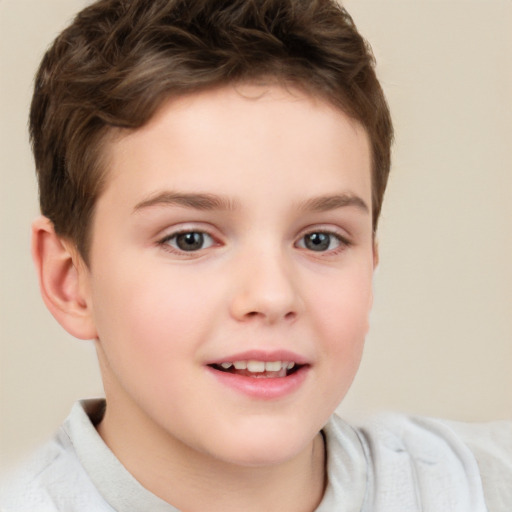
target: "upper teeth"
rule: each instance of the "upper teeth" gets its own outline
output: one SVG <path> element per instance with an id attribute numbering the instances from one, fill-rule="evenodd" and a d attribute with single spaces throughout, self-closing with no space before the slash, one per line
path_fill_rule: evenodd
<path id="1" fill-rule="evenodd" d="M 267 371 L 271 371 L 274 372 L 279 371 L 282 369 L 291 369 L 295 366 L 295 362 L 281 361 L 271 361 L 267 362 L 255 360 L 227 362 L 221 363 L 221 367 L 225 369 L 230 369 L 233 365 L 236 370 L 248 370 L 249 372 L 260 373 Z"/>

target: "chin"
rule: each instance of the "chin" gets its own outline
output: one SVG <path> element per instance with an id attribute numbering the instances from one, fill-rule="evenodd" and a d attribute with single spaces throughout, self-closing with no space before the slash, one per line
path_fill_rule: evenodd
<path id="1" fill-rule="evenodd" d="M 265 467 L 279 465 L 295 458 L 309 448 L 318 432 L 314 431 L 310 434 L 297 432 L 298 429 L 281 431 L 269 427 L 265 429 L 261 428 L 253 431 L 243 433 L 239 431 L 222 446 L 217 445 L 214 451 L 218 454 L 216 458 L 222 459 L 226 462 L 240 467 Z"/>

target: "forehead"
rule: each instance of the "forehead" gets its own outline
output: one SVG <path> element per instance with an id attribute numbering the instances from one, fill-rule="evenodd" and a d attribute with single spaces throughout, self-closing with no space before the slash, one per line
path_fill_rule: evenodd
<path id="1" fill-rule="evenodd" d="M 141 194 L 154 192 L 151 188 L 188 186 L 194 189 L 213 188 L 225 192 L 243 188 L 244 181 L 249 188 L 254 181 L 269 180 L 275 185 L 281 180 L 286 181 L 289 187 L 300 186 L 305 179 L 315 176 L 309 187 L 318 186 L 318 191 L 310 190 L 312 195 L 325 192 L 326 179 L 339 178 L 341 186 L 344 179 L 350 178 L 351 186 L 359 188 L 358 193 L 370 195 L 371 152 L 367 133 L 361 125 L 327 102 L 296 89 L 248 84 L 204 91 L 166 101 L 148 123 L 135 131 L 123 131 L 106 148 L 108 162 L 107 189 L 120 186 L 130 179 Z"/>

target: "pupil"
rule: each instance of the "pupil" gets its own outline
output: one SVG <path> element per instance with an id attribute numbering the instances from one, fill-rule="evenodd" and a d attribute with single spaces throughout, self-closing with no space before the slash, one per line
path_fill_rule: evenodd
<path id="1" fill-rule="evenodd" d="M 307 248 L 316 251 L 323 251 L 328 249 L 330 244 L 330 235 L 323 233 L 313 233 L 305 236 L 305 244 Z"/>
<path id="2" fill-rule="evenodd" d="M 203 245 L 204 241 L 204 234 L 196 232 L 192 232 L 190 233 L 184 233 L 177 236 L 176 241 L 177 246 L 182 250 L 187 251 L 191 251 L 201 249 Z"/>

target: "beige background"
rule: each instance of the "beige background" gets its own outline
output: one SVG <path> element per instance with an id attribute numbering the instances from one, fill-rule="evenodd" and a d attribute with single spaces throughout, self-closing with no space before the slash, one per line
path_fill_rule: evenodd
<path id="1" fill-rule="evenodd" d="M 512 1 L 346 0 L 346 5 L 377 54 L 380 75 L 391 105 L 397 132 L 393 170 L 380 230 L 381 263 L 375 279 L 376 296 L 372 327 L 359 377 L 340 410 L 348 415 L 388 409 L 466 420 L 483 420 L 512 416 L 512 35 Z M 26 133 L 26 120 L 33 74 L 46 46 L 85 0 L 0 0 L 0 294 L 1 373 L 0 390 L 1 468 L 9 466 L 49 436 L 67 414 L 76 398 L 102 394 L 92 344 L 72 339 L 51 318 L 40 300 L 29 254 L 29 224 L 37 212 L 36 187 Z"/>

